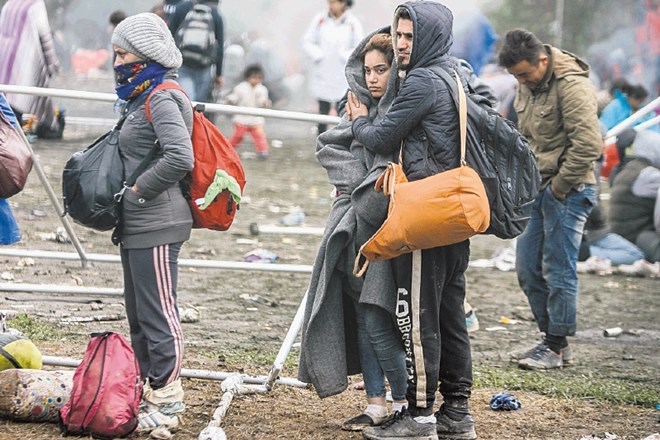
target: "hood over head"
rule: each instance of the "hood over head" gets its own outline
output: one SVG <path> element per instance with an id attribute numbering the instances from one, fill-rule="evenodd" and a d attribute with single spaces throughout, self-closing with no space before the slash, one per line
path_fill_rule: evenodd
<path id="1" fill-rule="evenodd" d="M 633 156 L 648 160 L 655 168 L 660 168 L 660 133 L 649 130 L 644 130 L 636 134 L 635 139 L 632 145 L 633 151 Z"/>
<path id="2" fill-rule="evenodd" d="M 416 67 L 424 67 L 436 64 L 443 58 L 447 57 L 453 43 L 452 29 L 453 25 L 453 15 L 450 9 L 437 1 L 425 0 L 411 1 L 400 5 L 396 8 L 392 30 L 395 48 L 396 48 L 396 31 L 401 12 L 407 10 L 413 23 L 413 42 L 411 56 L 408 71 Z"/>
<path id="3" fill-rule="evenodd" d="M 350 90 L 357 95 L 361 102 L 369 103 L 370 115 L 370 119 L 374 119 L 375 115 L 371 111 L 376 110 L 375 101 L 368 89 L 364 72 L 364 64 L 362 58 L 362 52 L 374 35 L 381 33 L 390 35 L 390 27 L 387 26 L 370 33 L 358 44 L 351 54 L 346 64 L 345 73 L 348 85 Z M 395 96 L 397 75 L 396 74 L 396 60 L 394 60 L 391 69 L 386 92 L 378 102 L 378 114 L 382 113 L 381 109 L 386 111 L 389 106 L 392 102 Z"/>
<path id="4" fill-rule="evenodd" d="M 550 51 L 552 58 L 552 68 L 556 77 L 558 78 L 562 78 L 569 75 L 577 75 L 589 77 L 590 69 L 589 65 L 583 60 L 577 56 L 569 52 L 552 47 L 548 45 L 545 45 L 546 49 Z"/>

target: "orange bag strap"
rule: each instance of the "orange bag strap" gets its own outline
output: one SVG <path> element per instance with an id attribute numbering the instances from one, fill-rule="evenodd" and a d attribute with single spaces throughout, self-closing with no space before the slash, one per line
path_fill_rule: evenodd
<path id="1" fill-rule="evenodd" d="M 461 160 L 461 166 L 467 165 L 466 164 L 465 158 L 466 154 L 466 145 L 467 123 L 467 101 L 465 93 L 458 73 L 454 71 L 455 78 L 457 83 L 459 96 L 459 122 L 460 138 Z"/>
<path id="2" fill-rule="evenodd" d="M 355 259 L 354 264 L 353 273 L 356 277 L 360 277 L 364 275 L 369 265 L 369 261 L 366 257 L 362 252 L 361 248 Z"/>

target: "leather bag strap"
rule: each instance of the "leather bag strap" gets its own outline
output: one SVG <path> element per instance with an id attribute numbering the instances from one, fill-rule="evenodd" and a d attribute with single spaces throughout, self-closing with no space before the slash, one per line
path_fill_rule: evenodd
<path id="1" fill-rule="evenodd" d="M 465 157 L 466 155 L 466 145 L 467 123 L 467 101 L 465 93 L 458 73 L 454 70 L 454 75 L 456 80 L 459 97 L 459 106 L 458 110 L 459 116 L 460 141 L 461 161 L 461 165 L 466 165 Z"/>

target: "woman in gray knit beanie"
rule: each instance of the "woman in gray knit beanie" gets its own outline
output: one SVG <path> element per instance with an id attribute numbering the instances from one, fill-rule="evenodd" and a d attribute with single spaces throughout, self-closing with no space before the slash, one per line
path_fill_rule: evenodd
<path id="1" fill-rule="evenodd" d="M 114 241 L 119 243 L 124 279 L 124 298 L 132 345 L 137 358 L 144 385 L 137 430 L 147 432 L 157 429 L 176 429 L 185 408 L 183 401 L 184 393 L 180 377 L 183 360 L 184 343 L 177 305 L 178 256 L 183 243 L 189 239 L 192 227 L 192 215 L 179 183 L 192 170 L 194 162 L 191 139 L 193 116 L 191 103 L 175 82 L 177 69 L 181 64 L 181 55 L 164 21 L 154 13 L 143 13 L 125 18 L 115 29 L 112 38 L 117 78 L 116 93 L 125 102 L 120 123 L 119 147 L 126 174 L 130 175 L 147 159 L 148 165 L 133 186 L 125 191 L 122 201 L 122 217 L 120 225 L 113 233 Z M 153 145 L 157 145 L 153 158 L 145 159 L 152 153 Z M 149 104 L 150 118 L 145 112 Z"/>
<path id="2" fill-rule="evenodd" d="M 129 100 L 154 87 L 161 83 L 165 74 L 172 69 L 178 69 L 182 63 L 182 56 L 165 22 L 154 13 L 142 13 L 128 17 L 118 24 L 114 31 L 111 39 L 115 56 L 114 66 L 117 73 L 117 85 L 116 90 L 120 99 Z"/>

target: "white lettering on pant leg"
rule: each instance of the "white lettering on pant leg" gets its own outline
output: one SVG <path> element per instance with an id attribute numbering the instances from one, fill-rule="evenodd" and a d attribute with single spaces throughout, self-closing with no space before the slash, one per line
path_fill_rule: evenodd
<path id="1" fill-rule="evenodd" d="M 396 321 L 397 327 L 400 331 L 406 357 L 406 368 L 409 380 L 414 380 L 415 377 L 411 336 L 411 330 L 412 330 L 408 299 L 409 299 L 409 294 L 407 290 L 403 288 L 399 288 L 397 294 Z"/>

